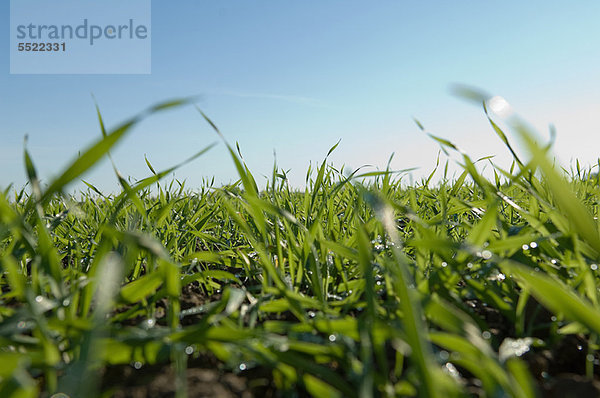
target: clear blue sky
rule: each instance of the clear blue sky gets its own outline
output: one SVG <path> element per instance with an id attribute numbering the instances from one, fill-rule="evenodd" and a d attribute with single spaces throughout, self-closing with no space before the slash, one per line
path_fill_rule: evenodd
<path id="1" fill-rule="evenodd" d="M 596 162 L 600 145 L 600 2 L 516 1 L 492 2 L 462 1 L 269 1 L 157 1 L 152 1 L 152 74 L 148 75 L 9 75 L 9 30 L 5 27 L 0 33 L 0 187 L 25 182 L 22 154 L 24 134 L 29 136 L 28 146 L 41 175 L 46 181 L 100 134 L 91 93 L 96 97 L 108 125 L 114 125 L 159 100 L 200 94 L 199 104 L 232 143 L 238 140 L 245 158 L 259 180 L 272 169 L 274 150 L 280 166 L 292 170 L 292 182 L 300 186 L 309 163 L 321 160 L 330 146 L 343 139 L 331 161 L 354 168 L 369 163 L 383 168 L 391 153 L 395 152 L 394 168 L 420 167 L 415 176 L 426 174 L 434 165 L 438 147 L 415 127 L 411 117 L 416 117 L 431 131 L 452 140 L 474 156 L 497 155 L 500 162 L 508 156 L 487 125 L 481 110 L 450 95 L 449 88 L 452 83 L 470 84 L 505 97 L 523 116 L 542 131 L 551 122 L 558 127 L 557 155 L 567 164 L 574 157 L 588 164 Z M 192 106 L 150 118 L 138 126 L 113 153 L 121 173 L 136 178 L 148 176 L 144 153 L 158 170 L 172 165 L 218 139 Z M 235 181 L 236 175 L 222 143 L 201 158 L 177 172 L 177 178 L 187 179 L 189 187 L 198 186 L 203 177 L 215 176 L 218 182 Z M 117 190 L 116 180 L 106 161 L 84 178 L 105 190 Z M 0 3 L 0 17 L 8 27 L 9 1 Z"/>

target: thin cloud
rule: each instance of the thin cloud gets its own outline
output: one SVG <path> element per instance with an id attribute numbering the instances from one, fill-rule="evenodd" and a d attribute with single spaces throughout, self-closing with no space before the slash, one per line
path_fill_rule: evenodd
<path id="1" fill-rule="evenodd" d="M 330 105 L 319 99 L 308 97 L 299 96 L 293 95 L 288 95 L 265 93 L 254 93 L 231 91 L 218 91 L 211 94 L 218 95 L 231 96 L 241 98 L 247 98 L 271 100 L 288 102 L 301 104 L 310 106 L 326 108 L 330 108 Z"/>

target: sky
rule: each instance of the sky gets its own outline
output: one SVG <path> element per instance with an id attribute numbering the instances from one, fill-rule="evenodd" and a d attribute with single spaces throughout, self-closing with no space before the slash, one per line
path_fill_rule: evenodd
<path id="1" fill-rule="evenodd" d="M 510 164 L 510 155 L 491 129 L 481 108 L 452 95 L 453 84 L 473 86 L 505 98 L 520 115 L 539 131 L 540 139 L 547 140 L 550 123 L 558 129 L 554 153 L 565 166 L 577 159 L 583 164 L 597 164 L 600 122 L 600 2 L 516 1 L 491 2 L 310 0 L 204 1 L 193 0 L 153 1 L 152 6 L 151 44 L 152 58 L 150 75 L 10 75 L 9 1 L 0 3 L 0 20 L 7 21 L 0 33 L 0 189 L 12 183 L 21 188 L 26 182 L 23 160 L 24 137 L 42 180 L 47 182 L 101 135 L 93 102 L 95 97 L 107 126 L 115 126 L 152 104 L 174 98 L 197 96 L 196 105 L 208 115 L 232 144 L 237 142 L 259 185 L 263 185 L 275 162 L 289 173 L 292 186 L 302 187 L 309 164 L 322 161 L 330 147 L 342 140 L 329 159 L 335 166 L 384 168 L 393 152 L 392 169 L 417 168 L 410 178 L 417 179 L 433 171 L 439 148 L 412 120 L 416 118 L 432 133 L 451 140 L 476 159 L 491 155 L 504 168 Z M 150 175 L 145 156 L 157 170 L 169 168 L 219 139 L 192 104 L 144 119 L 111 153 L 120 172 L 134 181 Z M 222 142 L 166 179 L 184 180 L 190 189 L 213 177 L 219 185 L 237 180 L 234 166 Z M 82 178 L 106 192 L 118 191 L 118 181 L 106 159 Z"/>

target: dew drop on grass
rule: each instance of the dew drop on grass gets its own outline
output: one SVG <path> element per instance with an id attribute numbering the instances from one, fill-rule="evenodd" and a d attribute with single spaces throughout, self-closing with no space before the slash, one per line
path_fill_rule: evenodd
<path id="1" fill-rule="evenodd" d="M 551 319 L 551 321 L 555 322 L 556 320 L 557 322 L 557 317 L 556 316 L 552 316 Z"/>
<path id="2" fill-rule="evenodd" d="M 596 270 L 598 269 L 598 265 L 596 264 L 591 264 L 590 266 L 591 270 L 597 271 Z"/>
<path id="3" fill-rule="evenodd" d="M 70 305 L 70 301 L 69 299 L 65 299 L 62 301 L 62 305 L 65 307 L 69 306 Z"/>
<path id="4" fill-rule="evenodd" d="M 455 378 L 459 378 L 460 376 L 460 374 L 456 368 L 452 363 L 448 362 L 444 365 L 444 370 L 453 377 Z"/>
<path id="5" fill-rule="evenodd" d="M 38 303 L 41 303 L 43 301 L 43 297 L 40 295 L 39 295 L 35 297 L 35 301 Z"/>
<path id="6" fill-rule="evenodd" d="M 247 369 L 247 365 L 245 363 L 241 363 L 239 366 L 240 371 L 243 371 Z"/>
<path id="7" fill-rule="evenodd" d="M 491 333 L 489 331 L 485 331 L 483 332 L 482 333 L 482 337 L 487 340 L 491 338 Z"/>
<path id="8" fill-rule="evenodd" d="M 586 356 L 586 360 L 589 362 L 594 362 L 594 356 L 593 354 L 589 354 Z"/>
<path id="9" fill-rule="evenodd" d="M 194 352 L 194 348 L 191 346 L 187 346 L 185 349 L 185 353 L 188 355 L 190 355 Z"/>
<path id="10" fill-rule="evenodd" d="M 332 334 L 331 333 L 328 338 L 330 342 L 335 342 L 336 340 L 336 336 Z"/>
<path id="11" fill-rule="evenodd" d="M 24 329 L 26 326 L 26 322 L 22 321 L 19 321 L 17 324 L 17 328 L 20 329 Z"/>
<path id="12" fill-rule="evenodd" d="M 580 351 L 583 349 L 582 345 L 577 345 L 577 350 Z"/>
<path id="13" fill-rule="evenodd" d="M 522 250 L 525 251 L 529 250 L 529 245 L 525 244 L 522 245 Z"/>
<path id="14" fill-rule="evenodd" d="M 513 112 L 511 105 L 504 98 L 500 96 L 494 96 L 487 101 L 488 106 L 491 111 L 499 116 L 504 118 L 510 116 Z"/>
<path id="15" fill-rule="evenodd" d="M 151 328 L 155 326 L 156 322 L 155 320 L 151 318 L 152 319 L 147 319 L 145 322 L 145 326 L 149 328 Z"/>
<path id="16" fill-rule="evenodd" d="M 485 259 L 487 260 L 491 258 L 492 256 L 492 255 L 491 251 L 487 250 L 483 250 L 485 251 L 482 251 L 481 256 Z"/>
<path id="17" fill-rule="evenodd" d="M 448 359 L 450 355 L 447 351 L 443 350 L 439 352 L 439 357 L 444 361 L 448 360 Z"/>
<path id="18" fill-rule="evenodd" d="M 316 316 L 315 312 L 311 311 L 310 312 L 309 310 L 308 315 L 310 318 L 314 318 Z"/>
<path id="19" fill-rule="evenodd" d="M 555 265 L 557 264 L 557 260 L 556 259 L 552 259 L 551 262 L 554 266 Z"/>
<path id="20" fill-rule="evenodd" d="M 133 363 L 133 367 L 136 369 L 141 369 L 142 365 L 142 363 L 138 361 L 136 361 Z"/>
<path id="21" fill-rule="evenodd" d="M 530 350 L 530 346 L 534 343 L 534 339 L 530 337 L 516 339 L 508 338 L 508 337 L 504 339 L 499 348 L 499 358 L 502 362 L 506 361 L 509 357 L 519 357 L 521 356 Z"/>
<path id="22" fill-rule="evenodd" d="M 441 265 L 443 267 L 447 267 L 448 264 L 446 262 L 442 262 Z"/>
<path id="23" fill-rule="evenodd" d="M 535 248 L 539 247 L 538 246 L 536 242 L 531 242 L 529 245 L 530 247 L 535 249 Z"/>

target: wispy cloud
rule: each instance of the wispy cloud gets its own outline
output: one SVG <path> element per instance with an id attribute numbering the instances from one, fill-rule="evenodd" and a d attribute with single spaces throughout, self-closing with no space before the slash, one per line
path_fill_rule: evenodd
<path id="1" fill-rule="evenodd" d="M 319 99 L 308 97 L 292 95 L 265 93 L 260 93 L 244 92 L 224 90 L 210 92 L 208 94 L 229 96 L 241 98 L 247 98 L 269 100 L 290 102 L 310 106 L 325 108 L 331 107 L 329 104 Z"/>

